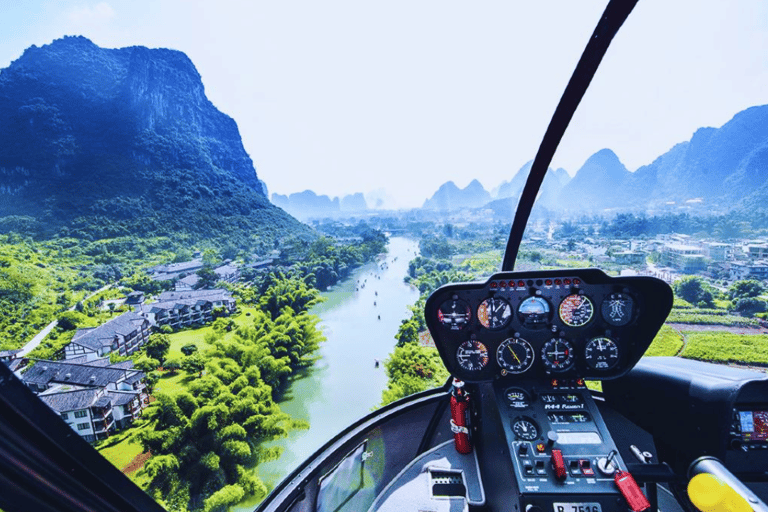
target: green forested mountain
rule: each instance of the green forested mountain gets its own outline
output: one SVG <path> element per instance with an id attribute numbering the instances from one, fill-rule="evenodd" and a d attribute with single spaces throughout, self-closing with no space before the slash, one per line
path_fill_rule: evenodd
<path id="1" fill-rule="evenodd" d="M 66 37 L 41 47 L 32 46 L 0 74 L 0 218 L 0 231 L 14 230 L 36 235 L 67 234 L 90 239 L 124 236 L 173 236 L 184 232 L 194 239 L 220 239 L 247 244 L 248 240 L 310 233 L 307 228 L 268 201 L 264 184 L 259 180 L 251 160 L 244 150 L 235 120 L 218 111 L 206 97 L 202 82 L 192 62 L 180 51 L 139 47 L 103 50 L 84 37 Z"/>

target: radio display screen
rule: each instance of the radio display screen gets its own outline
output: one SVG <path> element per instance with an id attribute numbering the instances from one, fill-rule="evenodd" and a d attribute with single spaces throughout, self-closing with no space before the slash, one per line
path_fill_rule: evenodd
<path id="1" fill-rule="evenodd" d="M 764 410 L 760 411 L 739 411 L 739 420 L 742 437 L 744 441 L 764 441 L 768 440 L 768 411 Z"/>

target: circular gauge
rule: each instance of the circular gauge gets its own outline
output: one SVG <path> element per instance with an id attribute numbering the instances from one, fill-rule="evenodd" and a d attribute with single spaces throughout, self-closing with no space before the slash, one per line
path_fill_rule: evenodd
<path id="1" fill-rule="evenodd" d="M 596 337 L 588 341 L 585 347 L 584 355 L 586 363 L 591 369 L 600 370 L 607 370 L 613 368 L 617 363 L 619 359 L 619 350 L 617 344 L 609 338 L 605 337 Z"/>
<path id="2" fill-rule="evenodd" d="M 512 428 L 513 431 L 518 438 L 528 441 L 533 441 L 539 436 L 538 428 L 532 419 L 525 418 L 519 418 L 513 423 Z"/>
<path id="3" fill-rule="evenodd" d="M 462 343 L 457 350 L 457 359 L 459 366 L 465 370 L 472 371 L 478 371 L 483 369 L 487 364 L 489 360 L 488 351 L 484 344 L 477 340 L 469 340 Z"/>
<path id="4" fill-rule="evenodd" d="M 612 293 L 606 297 L 601 306 L 601 312 L 603 317 L 606 322 L 614 326 L 623 326 L 629 323 L 632 319 L 632 314 L 634 305 L 634 301 L 631 296 L 623 293 Z"/>
<path id="5" fill-rule="evenodd" d="M 469 306 L 465 301 L 458 299 L 451 299 L 442 303 L 438 310 L 438 319 L 441 324 L 451 330 L 461 330 L 468 324 L 471 318 L 471 310 Z"/>
<path id="6" fill-rule="evenodd" d="M 478 319 L 483 326 L 490 329 L 498 329 L 504 327 L 508 323 L 511 318 L 511 307 L 506 300 L 496 297 L 490 297 L 483 301 L 478 308 Z"/>
<path id="7" fill-rule="evenodd" d="M 561 303 L 559 307 L 559 315 L 564 324 L 571 327 L 580 327 L 585 325 L 592 319 L 594 310 L 591 300 L 586 295 L 572 294 L 566 297 Z"/>
<path id="8" fill-rule="evenodd" d="M 499 345 L 496 355 L 499 366 L 511 373 L 519 374 L 528 370 L 534 361 L 534 352 L 532 347 L 529 342 L 521 338 L 510 338 L 505 340 Z"/>
<path id="9" fill-rule="evenodd" d="M 530 404 L 530 400 L 528 394 L 524 391 L 518 388 L 511 388 L 505 391 L 507 400 L 509 401 L 511 407 L 517 409 L 522 409 L 527 408 Z"/>
<path id="10" fill-rule="evenodd" d="M 558 372 L 567 370 L 573 365 L 574 359 L 572 345 L 564 339 L 560 338 L 553 338 L 542 347 L 542 359 L 545 366 L 548 370 Z"/>
<path id="11" fill-rule="evenodd" d="M 549 304 L 543 297 L 531 296 L 522 301 L 518 309 L 518 314 L 521 321 L 528 327 L 545 324 L 549 321 L 550 315 L 550 308 Z"/>

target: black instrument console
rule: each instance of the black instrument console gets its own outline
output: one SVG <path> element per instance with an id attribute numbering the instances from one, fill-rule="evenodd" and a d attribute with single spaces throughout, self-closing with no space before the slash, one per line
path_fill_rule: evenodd
<path id="1" fill-rule="evenodd" d="M 613 479 L 617 469 L 626 467 L 589 391 L 580 379 L 553 379 L 545 381 L 522 381 L 511 386 L 500 381 L 494 384 L 495 397 L 503 429 L 509 448 L 518 488 L 521 510 L 556 512 L 605 512 L 625 509 L 617 504 L 617 490 Z"/>
<path id="2" fill-rule="evenodd" d="M 608 380 L 623 376 L 639 361 L 665 320 L 672 306 L 672 291 L 665 282 L 649 277 L 611 277 L 596 269 L 496 273 L 484 282 L 451 284 L 436 290 L 425 303 L 426 321 L 443 362 L 453 376 L 468 383 L 492 382 L 504 440 L 511 458 L 520 510 L 530 512 L 609 512 L 626 510 L 626 504 L 620 497 L 614 478 L 617 469 L 627 469 L 584 380 Z"/>
<path id="3" fill-rule="evenodd" d="M 425 310 L 426 321 L 445 366 L 453 376 L 468 382 L 541 378 L 552 376 L 579 377 L 596 380 L 612 379 L 624 374 L 638 362 L 663 323 L 672 306 L 672 291 L 665 282 L 649 277 L 610 277 L 598 269 L 497 273 L 485 282 L 453 284 L 441 287 L 427 299 Z"/>

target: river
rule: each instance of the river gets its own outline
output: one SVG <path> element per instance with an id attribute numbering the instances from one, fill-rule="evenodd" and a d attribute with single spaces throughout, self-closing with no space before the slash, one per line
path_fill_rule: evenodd
<path id="1" fill-rule="evenodd" d="M 387 256 L 378 262 L 368 264 L 356 270 L 351 277 L 340 283 L 330 291 L 321 293 L 327 300 L 311 310 L 321 318 L 320 326 L 327 339 L 321 346 L 318 360 L 314 366 L 293 379 L 279 403 L 282 410 L 295 418 L 308 421 L 311 428 L 291 432 L 288 437 L 269 443 L 268 446 L 281 446 L 284 451 L 278 460 L 261 464 L 257 468 L 258 476 L 271 488 L 334 435 L 376 407 L 386 386 L 386 378 L 383 362 L 394 347 L 396 334 L 402 320 L 409 315 L 408 306 L 414 304 L 419 295 L 419 291 L 403 282 L 409 263 L 418 247 L 418 242 L 394 236 L 389 243 Z M 251 512 L 257 502 L 245 501 L 232 510 L 236 512 Z M 379 368 L 375 368 L 375 360 L 381 361 Z"/>

